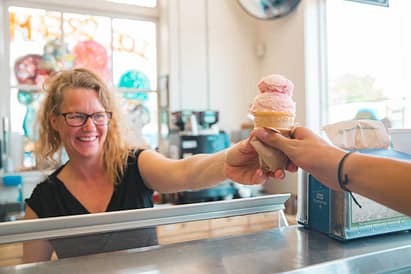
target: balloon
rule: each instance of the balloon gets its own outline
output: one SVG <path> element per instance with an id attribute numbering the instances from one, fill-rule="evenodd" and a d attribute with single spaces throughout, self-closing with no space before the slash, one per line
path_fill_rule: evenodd
<path id="1" fill-rule="evenodd" d="M 108 56 L 106 50 L 102 45 L 95 41 L 91 40 L 87 40 L 85 41 L 81 41 L 77 43 L 73 49 L 73 53 L 75 57 L 75 67 L 83 67 L 92 70 L 105 80 L 109 80 L 108 60 Z"/>
<path id="2" fill-rule="evenodd" d="M 39 90 L 25 90 L 19 89 L 17 94 L 18 102 L 26 106 L 37 100 L 39 94 Z"/>
<path id="3" fill-rule="evenodd" d="M 126 72 L 120 77 L 119 85 L 118 83 L 118 87 L 129 88 L 142 89 L 146 90 L 150 90 L 150 83 L 148 77 L 142 72 L 135 70 L 130 70 Z M 129 99 L 134 99 L 142 101 L 149 99 L 147 93 L 139 92 L 124 92 L 122 97 Z"/>
<path id="4" fill-rule="evenodd" d="M 40 64 L 42 60 L 42 56 L 37 54 L 31 54 L 20 57 L 16 60 L 14 68 L 15 75 L 18 83 L 21 84 L 33 85 L 37 85 L 41 84 L 45 77 L 46 77 L 52 72 L 47 70 L 40 68 Z"/>
<path id="5" fill-rule="evenodd" d="M 67 45 L 60 40 L 50 40 L 44 45 L 43 49 L 43 53 L 41 67 L 47 68 L 51 70 L 56 71 L 63 69 L 68 69 L 73 68 L 74 56 L 70 54 L 68 50 Z"/>

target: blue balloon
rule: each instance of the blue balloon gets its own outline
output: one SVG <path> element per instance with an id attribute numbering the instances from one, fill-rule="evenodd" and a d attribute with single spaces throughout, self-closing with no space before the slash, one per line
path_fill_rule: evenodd
<path id="1" fill-rule="evenodd" d="M 120 80 L 118 86 L 124 88 L 132 88 L 139 89 L 150 90 L 150 82 L 148 78 L 143 72 L 135 70 L 131 70 L 126 72 L 120 77 Z M 127 99 L 133 99 L 137 100 L 144 101 L 148 99 L 148 94 L 143 92 L 124 92 L 123 97 Z"/>

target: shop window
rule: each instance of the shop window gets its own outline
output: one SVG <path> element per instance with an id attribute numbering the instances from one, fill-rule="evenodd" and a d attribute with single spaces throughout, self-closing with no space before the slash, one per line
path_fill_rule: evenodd
<path id="1" fill-rule="evenodd" d="M 9 59 L 10 77 L 10 126 L 13 134 L 19 134 L 24 140 L 24 154 L 30 153 L 36 140 L 35 117 L 39 104 L 42 99 L 42 84 L 49 75 L 58 70 L 80 67 L 86 67 L 99 74 L 124 101 L 122 105 L 129 118 L 131 131 L 130 136 L 132 144 L 149 146 L 153 148 L 158 145 L 157 92 L 157 66 L 156 23 L 151 21 L 124 19 L 120 18 L 67 12 L 55 10 L 38 9 L 10 6 L 8 10 L 10 29 Z M 30 166 L 34 161 L 28 161 Z M 157 1 L 147 1 L 153 3 Z"/>
<path id="2" fill-rule="evenodd" d="M 327 58 L 328 90 L 327 94 L 326 121 L 330 123 L 356 118 L 366 118 L 384 120 L 388 126 L 395 128 L 411 127 L 411 50 L 411 38 L 409 34 L 411 30 L 411 17 L 407 14 L 411 7 L 411 1 L 395 0 L 389 0 L 389 7 L 371 5 L 343 0 L 326 1 L 326 13 L 327 17 L 326 32 L 328 54 Z"/>

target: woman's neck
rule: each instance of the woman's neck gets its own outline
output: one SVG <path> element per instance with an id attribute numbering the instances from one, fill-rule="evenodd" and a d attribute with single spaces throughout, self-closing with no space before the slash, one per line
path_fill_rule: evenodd
<path id="1" fill-rule="evenodd" d="M 79 160 L 70 159 L 63 171 L 63 177 L 67 176 L 73 179 L 79 180 L 85 182 L 102 182 L 101 178 L 107 178 L 107 171 L 104 167 L 103 161 L 98 159 L 96 160 L 83 160 L 79 161 Z"/>

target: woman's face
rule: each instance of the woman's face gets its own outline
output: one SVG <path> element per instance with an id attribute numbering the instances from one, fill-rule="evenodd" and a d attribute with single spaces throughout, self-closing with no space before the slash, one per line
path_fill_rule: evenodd
<path id="1" fill-rule="evenodd" d="M 86 121 L 84 125 L 77 127 L 69 126 L 66 122 L 64 116 L 60 114 L 61 115 L 51 115 L 50 120 L 53 127 L 59 134 L 65 148 L 71 160 L 79 158 L 82 159 L 86 158 L 93 159 L 93 158 L 97 159 L 102 155 L 104 143 L 107 135 L 108 125 L 96 126 L 90 116 Z M 87 114 L 92 114 L 98 112 L 104 112 L 105 110 L 98 98 L 98 95 L 96 91 L 91 89 L 77 88 L 76 88 L 63 91 L 63 102 L 59 110 L 60 113 L 76 112 Z"/>

